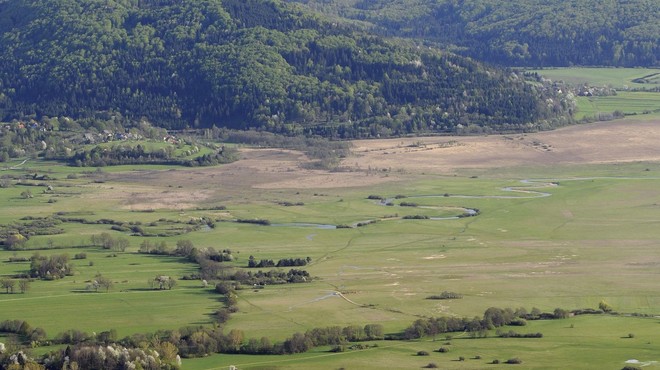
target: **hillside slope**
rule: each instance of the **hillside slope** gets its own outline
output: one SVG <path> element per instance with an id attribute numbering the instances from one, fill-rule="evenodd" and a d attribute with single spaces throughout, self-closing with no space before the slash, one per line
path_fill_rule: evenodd
<path id="1" fill-rule="evenodd" d="M 567 0 L 542 1 L 538 0 L 431 0 L 293 0 L 305 4 L 314 10 L 374 24 L 377 31 L 384 34 L 427 39 L 447 47 L 452 46 L 460 53 L 481 60 L 508 66 L 559 66 L 582 65 L 622 66 L 657 66 L 660 61 L 660 2 L 653 0 L 608 1 L 592 0 L 571 1 Z"/>
<path id="2" fill-rule="evenodd" d="M 511 72 L 492 69 L 453 54 L 393 41 L 353 30 L 279 1 L 235 0 L 5 0 L 0 5 L 0 120 L 66 116 L 92 123 L 98 114 L 120 116 L 130 122 L 145 118 L 160 126 L 168 128 L 205 127 L 254 128 L 289 134 L 317 134 L 333 137 L 368 137 L 423 132 L 454 132 L 470 126 L 472 131 L 517 130 L 551 127 L 571 109 L 571 102 L 545 87 L 525 82 L 522 77 Z"/>

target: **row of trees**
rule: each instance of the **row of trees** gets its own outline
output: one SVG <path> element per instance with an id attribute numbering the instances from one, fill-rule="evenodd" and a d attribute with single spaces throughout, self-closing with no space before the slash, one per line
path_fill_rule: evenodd
<path id="1" fill-rule="evenodd" d="M 477 317 L 471 318 L 445 317 L 422 319 L 418 319 L 410 326 L 403 331 L 402 338 L 407 339 L 412 339 L 419 338 L 423 336 L 435 336 L 439 334 L 455 332 L 468 332 L 471 337 L 482 337 L 486 336 L 488 331 L 497 328 L 507 325 L 522 326 L 526 325 L 526 320 L 555 319 L 563 319 L 568 317 L 571 313 L 567 310 L 559 308 L 555 309 L 552 313 L 547 313 L 543 312 L 537 308 L 533 308 L 529 313 L 525 308 L 519 308 L 515 310 L 508 308 L 504 309 L 491 307 L 486 310 L 481 318 Z M 539 337 L 535 334 L 527 337 Z M 524 333 L 518 336 L 525 337 Z"/>
<path id="2" fill-rule="evenodd" d="M 151 334 L 135 334 L 117 341 L 116 332 L 110 331 L 94 335 L 74 330 L 70 330 L 57 335 L 54 342 L 73 345 L 65 350 L 49 354 L 47 363 L 61 364 L 66 359 L 78 361 L 91 361 L 72 356 L 73 351 L 78 350 L 88 351 L 95 346 L 101 351 L 112 348 L 123 347 L 130 351 L 136 348 L 161 350 L 167 353 L 160 360 L 171 365 L 179 362 L 175 360 L 178 354 L 182 357 L 198 357 L 216 353 L 253 354 L 287 354 L 302 353 L 319 346 L 332 346 L 331 351 L 340 351 L 347 343 L 388 339 L 398 339 L 398 335 L 386 335 L 381 324 L 369 324 L 364 326 L 354 325 L 343 327 L 337 326 L 313 328 L 303 333 L 298 332 L 281 342 L 275 344 L 267 337 L 247 339 L 241 330 L 233 329 L 225 333 L 221 326 L 207 327 L 188 327 L 177 330 L 166 330 Z M 400 335 L 405 339 L 412 339 L 427 335 L 464 331 L 473 333 L 512 324 L 515 319 L 530 318 L 559 318 L 563 315 L 545 314 L 534 308 L 530 314 L 525 309 L 512 310 L 491 307 L 485 311 L 483 318 L 465 319 L 449 317 L 418 319 Z M 26 324 L 18 321 L 8 321 L 0 324 L 0 331 L 15 332 L 31 332 Z M 513 337 L 536 338 L 542 337 L 541 333 L 520 334 L 512 331 L 498 331 L 501 337 Z M 232 294 L 230 288 L 223 294 Z"/>
<path id="3" fill-rule="evenodd" d="M 5 320 L 0 322 L 0 333 L 5 333 L 16 334 L 27 341 L 32 342 L 32 341 L 37 342 L 43 341 L 47 339 L 47 333 L 43 328 L 39 327 L 32 327 L 27 321 L 21 320 Z"/>
<path id="4" fill-rule="evenodd" d="M 101 167 L 117 165 L 134 164 L 160 164 L 190 166 L 192 167 L 201 166 L 210 166 L 232 162 L 237 159 L 237 150 L 233 148 L 224 147 L 217 149 L 212 153 L 208 153 L 189 159 L 176 156 L 173 147 L 167 146 L 157 150 L 147 151 L 141 144 L 133 145 L 122 144 L 109 147 L 105 146 L 96 146 L 90 149 L 82 149 L 70 156 L 66 156 L 59 158 L 79 167 Z"/>
<path id="5" fill-rule="evenodd" d="M 131 245 L 128 239 L 124 237 L 113 237 L 110 233 L 104 232 L 100 234 L 95 234 L 90 237 L 91 243 L 94 246 L 98 246 L 108 250 L 119 251 L 123 252 Z"/>
<path id="6" fill-rule="evenodd" d="M 26 293 L 30 288 L 30 280 L 26 279 L 18 279 L 2 278 L 0 281 L 0 287 L 5 290 L 7 294 L 14 293 L 17 285 L 21 293 Z"/>
<path id="7" fill-rule="evenodd" d="M 311 257 L 301 258 L 287 258 L 278 260 L 276 264 L 272 259 L 262 259 L 258 261 L 251 255 L 248 260 L 248 266 L 246 267 L 252 268 L 275 267 L 301 266 L 305 266 L 311 261 Z"/>

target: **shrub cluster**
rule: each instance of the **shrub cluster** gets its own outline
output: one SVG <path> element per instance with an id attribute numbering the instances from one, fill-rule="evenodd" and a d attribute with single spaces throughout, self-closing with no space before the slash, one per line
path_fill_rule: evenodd
<path id="1" fill-rule="evenodd" d="M 280 267 L 304 266 L 311 262 L 311 257 L 303 258 L 289 258 L 281 259 L 276 263 L 271 259 L 263 259 L 258 261 L 252 256 L 250 256 L 248 262 L 248 268 Z"/>
<path id="2" fill-rule="evenodd" d="M 29 275 L 34 278 L 38 278 L 46 280 L 51 280 L 63 278 L 65 276 L 69 276 L 73 275 L 73 266 L 70 262 L 68 254 L 52 255 L 48 257 L 39 255 L 37 252 L 31 258 L 31 262 Z"/>
<path id="3" fill-rule="evenodd" d="M 459 299 L 463 298 L 463 294 L 447 291 L 443 291 L 441 294 L 428 296 L 427 299 L 437 300 L 454 299 Z"/>
<path id="4" fill-rule="evenodd" d="M 526 320 L 551 319 L 561 319 L 569 316 L 569 311 L 558 308 L 552 313 L 544 313 L 535 307 L 529 314 L 524 308 L 520 308 L 515 311 L 509 308 L 505 309 L 490 307 L 484 313 L 482 318 L 476 317 L 472 318 L 444 317 L 424 319 L 419 319 L 413 322 L 397 339 L 414 339 L 428 335 L 433 336 L 444 333 L 459 332 L 467 331 L 471 337 L 483 337 L 487 335 L 488 330 L 507 325 L 523 326 L 522 323 Z M 526 338 L 538 338 L 542 337 L 542 333 L 518 334 L 514 332 L 500 332 L 504 335 L 509 335 L 513 337 Z"/>
<path id="5" fill-rule="evenodd" d="M 496 335 L 501 338 L 542 338 L 543 334 L 539 332 L 535 333 L 526 333 L 524 334 L 518 333 L 512 330 L 506 331 L 497 330 Z"/>
<path id="6" fill-rule="evenodd" d="M 5 320 L 0 322 L 0 333 L 10 333 L 19 335 L 20 337 L 29 342 L 39 342 L 44 341 L 48 338 L 46 332 L 43 328 L 37 327 L 33 329 L 27 321 L 19 320 Z"/>

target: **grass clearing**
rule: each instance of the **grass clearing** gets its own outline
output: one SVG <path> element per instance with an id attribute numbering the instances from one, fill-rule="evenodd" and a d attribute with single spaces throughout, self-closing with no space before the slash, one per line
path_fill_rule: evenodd
<path id="1" fill-rule="evenodd" d="M 547 133 L 461 138 L 452 146 L 439 145 L 448 138 L 420 138 L 420 146 L 410 147 L 404 139 L 356 142 L 355 156 L 345 160 L 352 172 L 334 173 L 297 169 L 301 157 L 291 152 L 249 150 L 242 161 L 227 166 L 170 170 L 161 166 L 124 166 L 95 173 L 72 172 L 73 168 L 29 161 L 30 167 L 2 172 L 12 176 L 9 187 L 0 188 L 0 223 L 24 222 L 24 216 L 46 217 L 58 213 L 90 220 L 109 219 L 160 231 L 181 227 L 203 217 L 215 220 L 214 225 L 172 237 L 140 237 L 112 230 L 109 224 L 62 223 L 64 234 L 32 236 L 23 251 L 0 251 L 0 277 L 26 272 L 30 262 L 8 262 L 11 257 L 31 257 L 36 248 L 41 255 L 86 253 L 86 259 L 74 260 L 75 274 L 56 281 L 34 281 L 26 294 L 0 294 L 0 319 L 25 319 L 34 327 L 44 327 L 51 338 L 65 329 L 99 332 L 115 328 L 120 336 L 211 323 L 211 314 L 222 305 L 221 296 L 202 288 L 199 280 L 178 280 L 173 290 L 149 290 L 148 281 L 161 274 L 179 278 L 197 272 L 197 266 L 180 258 L 137 254 L 141 242 L 164 240 L 171 249 L 182 239 L 190 239 L 197 248 L 231 249 L 236 259 L 230 265 L 243 268 L 252 254 L 256 259 L 312 258 L 305 268 L 314 278 L 311 282 L 238 290 L 238 308 L 224 329 L 241 329 L 247 338 L 267 336 L 275 342 L 315 327 L 382 324 L 387 333 L 398 333 L 419 317 L 482 315 L 487 307 L 555 309 L 595 308 L 603 299 L 620 312 L 660 315 L 657 279 L 660 258 L 657 252 L 660 169 L 657 154 L 658 131 L 654 122 L 624 121 L 580 126 Z M 625 360 L 658 361 L 658 318 L 583 316 L 565 320 L 535 321 L 518 331 L 544 333 L 541 339 L 468 339 L 456 334 L 448 354 L 433 352 L 443 341 L 385 341 L 367 350 L 330 354 L 327 347 L 292 356 L 245 356 L 223 355 L 184 361 L 185 369 L 217 369 L 233 364 L 243 368 L 419 368 L 433 361 L 441 368 L 485 368 L 494 359 L 522 358 L 524 368 L 555 368 L 581 364 L 585 368 L 622 368 Z M 130 240 L 126 252 L 115 252 L 90 246 L 90 236 L 104 232 Z M 42 187 L 19 184 L 25 176 L 45 170 L 55 179 L 53 193 L 42 193 Z M 479 216 L 453 219 L 404 220 L 403 215 L 453 216 L 467 208 L 480 210 Z M 99 273 L 115 282 L 109 292 L 85 292 L 86 285 Z M 444 291 L 458 292 L 463 299 L 433 300 L 426 298 Z M 362 227 L 331 229 L 312 225 L 348 225 L 367 220 L 379 221 Z M 267 219 L 278 227 L 239 223 L 235 219 Z M 393 199 L 390 207 L 368 199 L 370 194 Z M 19 194 L 29 188 L 35 197 L 26 200 Z M 400 207 L 403 201 L 417 203 L 418 207 Z M 432 354 L 427 357 L 414 356 L 420 349 Z"/>
<path id="2" fill-rule="evenodd" d="M 648 68 L 562 68 L 535 70 L 531 71 L 556 81 L 562 81 L 573 86 L 589 85 L 595 87 L 610 87 L 618 90 L 615 96 L 580 96 L 576 97 L 578 111 L 575 118 L 579 119 L 595 117 L 597 118 L 601 115 L 610 114 L 616 111 L 622 112 L 626 115 L 651 115 L 656 118 L 660 112 L 660 92 L 649 90 L 656 89 L 660 86 L 660 69 Z"/>
<path id="3" fill-rule="evenodd" d="M 304 331 L 315 326 L 381 323 L 392 332 L 402 329 L 418 316 L 452 315 L 467 316 L 480 315 L 486 307 L 538 307 L 542 309 L 594 307 L 603 298 L 623 312 L 656 313 L 660 307 L 653 282 L 640 277 L 652 275 L 660 262 L 655 257 L 656 204 L 660 204 L 656 191 L 659 179 L 652 172 L 618 166 L 618 177 L 570 178 L 573 174 L 528 183 L 493 177 L 445 177 L 415 181 L 403 189 L 392 185 L 319 197 L 305 196 L 303 206 L 287 207 L 271 202 L 229 204 L 227 221 L 217 223 L 214 229 L 195 232 L 166 240 L 172 248 L 178 239 L 190 239 L 196 246 L 235 250 L 234 266 L 245 266 L 249 255 L 260 258 L 313 258 L 307 269 L 316 279 L 310 283 L 267 287 L 263 290 L 239 290 L 239 312 L 233 316 L 226 329 L 239 328 L 249 336 L 262 336 L 266 320 L 270 337 L 281 340 L 296 330 Z M 180 277 L 195 272 L 196 267 L 173 258 L 120 253 L 115 258 L 110 251 L 84 247 L 39 253 L 88 253 L 87 260 L 76 261 L 76 276 L 53 282 L 34 282 L 32 290 L 25 295 L 0 295 L 0 306 L 8 317 L 21 316 L 36 326 L 46 326 L 50 334 L 71 326 L 70 320 L 47 323 L 48 314 L 36 308 L 45 304 L 74 319 L 78 330 L 99 331 L 98 314 L 123 334 L 209 322 L 209 314 L 219 307 L 218 296 L 201 293 L 199 281 L 182 281 L 170 292 L 144 291 L 148 280 L 161 273 Z M 91 217 L 121 218 L 130 223 L 166 217 L 184 220 L 212 213 L 208 211 L 130 212 L 98 208 Z M 381 218 L 381 222 L 358 228 L 333 230 L 299 226 L 280 227 L 233 223 L 232 218 L 263 218 L 282 223 L 308 222 L 334 224 Z M 405 213 L 441 214 L 452 207 L 476 208 L 481 215 L 451 220 L 401 220 Z M 55 239 L 57 246 L 67 242 L 66 237 L 83 246 L 91 233 L 110 232 L 107 225 L 66 225 L 66 235 Z M 383 206 L 365 198 L 373 192 L 390 198 L 398 194 L 431 208 Z M 97 272 L 114 279 L 115 286 L 110 293 L 78 293 Z M 459 292 L 465 296 L 461 300 L 433 301 L 425 298 L 446 290 Z M 27 263 L 4 263 L 1 268 L 4 275 L 26 271 Z M 135 251 L 143 238 L 130 236 L 131 251 Z M 94 307 L 94 314 L 74 314 L 82 307 Z M 44 237 L 30 239 L 32 246 L 44 246 Z M 330 294 L 340 290 L 352 303 Z M 288 198 L 279 193 L 270 193 L 274 199 Z M 33 251 L 23 251 L 14 256 L 30 256 Z M 14 252 L 2 252 L 5 262 Z M 399 217 L 384 217 L 398 212 Z"/>
<path id="4" fill-rule="evenodd" d="M 578 113 L 576 118 L 580 119 L 586 117 L 598 117 L 599 114 L 611 113 L 615 111 L 623 112 L 626 115 L 645 115 L 659 112 L 660 108 L 660 93 L 656 92 L 632 92 L 622 91 L 613 96 L 577 97 Z"/>
<path id="5" fill-rule="evenodd" d="M 557 81 L 561 80 L 572 85 L 579 85 L 588 84 L 592 86 L 610 86 L 618 90 L 641 89 L 649 89 L 657 87 L 660 83 L 660 69 L 654 68 L 602 68 L 576 67 L 574 68 L 562 68 L 534 70 L 531 71 Z"/>
<path id="6" fill-rule="evenodd" d="M 228 355 L 197 359 L 185 360 L 184 365 L 187 369 L 202 370 L 223 369 L 233 365 L 241 369 L 306 369 L 310 368 L 321 369 L 351 368 L 370 369 L 401 369 L 420 368 L 432 362 L 442 369 L 481 369 L 504 365 L 489 364 L 496 359 L 503 363 L 510 358 L 520 358 L 525 369 L 546 369 L 578 365 L 582 369 L 621 368 L 630 360 L 634 359 L 652 366 L 659 362 L 658 352 L 660 345 L 657 341 L 657 319 L 623 318 L 596 316 L 580 316 L 563 320 L 535 321 L 524 327 L 507 328 L 523 333 L 532 332 L 543 332 L 543 338 L 533 339 L 497 338 L 494 331 L 490 332 L 488 338 L 470 339 L 464 334 L 455 335 L 449 341 L 442 336 L 415 341 L 383 341 L 365 343 L 378 346 L 373 348 L 335 353 L 328 352 L 329 348 L 319 348 L 304 354 L 285 356 L 238 356 Z M 416 356 L 417 351 L 427 351 L 430 356 Z M 447 353 L 436 352 L 441 346 L 450 349 Z M 635 333 L 634 338 L 626 338 L 631 333 Z M 462 356 L 465 361 L 457 361 Z"/>

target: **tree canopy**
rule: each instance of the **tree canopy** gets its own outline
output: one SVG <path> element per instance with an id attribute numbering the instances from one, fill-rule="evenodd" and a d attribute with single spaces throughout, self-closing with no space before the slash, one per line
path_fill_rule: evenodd
<path id="1" fill-rule="evenodd" d="M 457 132 L 469 126 L 476 130 L 519 130 L 553 126 L 563 120 L 571 104 L 549 87 L 529 83 L 519 74 L 487 67 L 472 60 L 407 41 L 385 39 L 304 10 L 301 6 L 274 0 L 5 0 L 0 5 L 0 120 L 52 117 L 93 118 L 102 113 L 135 122 L 145 119 L 160 127 L 171 128 L 204 127 L 251 128 L 291 135 L 300 134 L 344 138 L 385 136 L 421 132 Z"/>
<path id="2" fill-rule="evenodd" d="M 321 12 L 364 22 L 383 34 L 426 39 L 447 47 L 451 47 L 459 53 L 481 60 L 508 66 L 559 66 L 582 65 L 627 66 L 657 66 L 660 59 L 660 2 L 653 0 L 605 1 L 593 0 L 570 1 L 566 0 L 545 1 L 537 0 L 431 0 L 293 0 Z"/>

